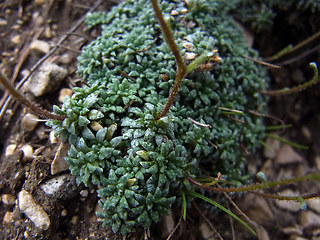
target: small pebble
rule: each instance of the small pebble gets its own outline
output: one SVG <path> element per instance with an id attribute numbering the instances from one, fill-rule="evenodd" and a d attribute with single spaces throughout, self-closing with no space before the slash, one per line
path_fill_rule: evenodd
<path id="1" fill-rule="evenodd" d="M 188 51 L 192 51 L 194 47 L 195 46 L 191 43 L 186 41 L 183 43 L 183 47 Z"/>
<path id="2" fill-rule="evenodd" d="M 79 216 L 76 215 L 72 217 L 71 222 L 72 224 L 76 225 L 77 224 L 79 220 Z"/>
<path id="3" fill-rule="evenodd" d="M 190 52 L 186 52 L 185 55 L 184 54 L 186 60 L 194 60 L 197 56 L 197 54 Z"/>
<path id="4" fill-rule="evenodd" d="M 37 116 L 30 113 L 28 113 L 22 118 L 21 125 L 23 128 L 24 129 L 28 131 L 33 131 L 36 127 L 38 123 L 39 118 Z"/>
<path id="5" fill-rule="evenodd" d="M 91 129 L 95 131 L 98 131 L 104 127 L 99 123 L 96 121 L 92 121 L 90 124 Z"/>
<path id="6" fill-rule="evenodd" d="M 174 16 L 179 15 L 179 12 L 175 10 L 172 10 L 170 13 L 171 16 Z"/>
<path id="7" fill-rule="evenodd" d="M 21 35 L 17 35 L 11 38 L 11 42 L 15 44 L 19 44 L 21 41 Z"/>
<path id="8" fill-rule="evenodd" d="M 66 209 L 63 209 L 61 212 L 61 216 L 63 217 L 67 216 L 68 213 Z"/>
<path id="9" fill-rule="evenodd" d="M 295 235 L 302 236 L 303 234 L 302 228 L 301 230 L 299 227 L 300 226 L 294 227 L 290 227 L 292 226 L 284 228 L 283 228 L 282 232 L 287 235 Z"/>
<path id="10" fill-rule="evenodd" d="M 5 152 L 5 156 L 7 157 L 13 154 L 15 151 L 17 147 L 17 145 L 15 144 L 12 144 L 8 145 Z"/>
<path id="11" fill-rule="evenodd" d="M 28 231 L 25 231 L 24 234 L 25 239 L 28 239 L 29 238 L 29 234 Z"/>
<path id="12" fill-rule="evenodd" d="M 303 159 L 291 146 L 284 144 L 280 149 L 275 159 L 275 162 L 279 164 L 284 164 L 299 163 L 303 161 Z"/>
<path id="13" fill-rule="evenodd" d="M 311 199 L 306 201 L 307 203 L 308 208 L 309 208 L 316 212 L 316 213 L 320 214 L 320 198 L 318 197 L 319 198 Z"/>
<path id="14" fill-rule="evenodd" d="M 296 212 L 300 211 L 301 208 L 300 207 L 301 204 L 299 202 L 293 201 L 275 201 L 276 205 L 280 208 L 291 212 Z M 294 192 L 290 189 L 286 189 L 282 191 L 281 191 L 279 195 L 282 196 L 299 196 L 300 194 L 296 192 Z"/>
<path id="15" fill-rule="evenodd" d="M 50 50 L 50 44 L 48 42 L 41 40 L 34 40 L 31 44 L 30 48 L 31 50 L 35 50 L 45 54 L 49 52 Z"/>
<path id="16" fill-rule="evenodd" d="M 38 71 L 35 72 L 24 86 L 24 90 L 26 91 L 30 91 L 34 96 L 39 97 L 51 92 L 55 91 L 58 87 L 59 89 L 60 84 L 68 74 L 67 70 L 53 63 L 49 63 L 47 62 L 42 64 Z"/>
<path id="17" fill-rule="evenodd" d="M 184 14 L 188 13 L 189 10 L 187 8 L 183 8 L 182 10 L 181 8 L 181 13 Z"/>
<path id="18" fill-rule="evenodd" d="M 9 205 L 13 205 L 15 204 L 15 200 L 16 200 L 15 196 L 14 196 L 10 194 L 3 194 L 2 197 L 2 199 L 1 199 L 4 204 Z"/>
<path id="19" fill-rule="evenodd" d="M 59 146 L 53 161 L 51 164 L 51 175 L 54 175 L 64 171 L 68 170 L 68 165 L 65 160 L 65 158 L 67 155 L 70 145 L 66 142 L 61 142 Z"/>
<path id="20" fill-rule="evenodd" d="M 68 175 L 64 175 L 53 178 L 47 181 L 42 184 L 41 183 L 41 188 L 46 194 L 51 195 L 55 195 L 59 192 L 61 187 L 63 187 L 64 184 L 66 180 Z"/>
<path id="21" fill-rule="evenodd" d="M 8 225 L 12 222 L 13 218 L 13 214 L 15 213 L 11 212 L 6 212 L 3 218 L 3 223 L 4 225 Z"/>
<path id="22" fill-rule="evenodd" d="M 86 190 L 81 190 L 80 193 L 81 196 L 86 198 L 88 196 L 89 192 L 89 191 L 85 189 Z"/>
<path id="23" fill-rule="evenodd" d="M 34 158 L 33 151 L 34 153 L 33 148 L 31 145 L 27 144 L 24 145 L 19 149 L 23 151 L 24 155 L 23 160 L 25 161 L 29 161 L 33 159 Z"/>
<path id="24" fill-rule="evenodd" d="M 50 226 L 51 223 L 48 215 L 43 209 L 40 205 L 35 202 L 32 195 L 23 189 L 18 195 L 19 205 L 19 209 L 23 212 L 24 212 L 27 217 L 35 224 L 35 226 L 43 230 L 47 230 Z"/>
<path id="25" fill-rule="evenodd" d="M 49 135 L 50 143 L 52 144 L 57 143 L 57 139 L 55 135 L 54 131 L 51 131 Z"/>
<path id="26" fill-rule="evenodd" d="M 302 226 L 307 228 L 308 227 L 319 226 L 320 224 L 320 216 L 317 214 L 311 211 L 302 211 L 299 217 L 300 223 Z"/>
<path id="27" fill-rule="evenodd" d="M 63 88 L 60 90 L 59 97 L 59 102 L 61 102 L 61 104 L 66 96 L 70 96 L 71 97 L 73 93 L 73 90 L 69 88 Z"/>
<path id="28" fill-rule="evenodd" d="M 37 5 L 41 5 L 45 3 L 45 0 L 35 0 L 35 4 Z"/>
<path id="29" fill-rule="evenodd" d="M 0 26 L 4 26 L 8 24 L 8 22 L 4 19 L 0 18 Z"/>

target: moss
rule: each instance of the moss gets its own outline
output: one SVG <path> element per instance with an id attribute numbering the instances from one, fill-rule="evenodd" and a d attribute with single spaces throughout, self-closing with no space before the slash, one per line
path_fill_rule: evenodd
<path id="1" fill-rule="evenodd" d="M 264 111 L 266 98 L 260 95 L 256 90 L 266 88 L 268 82 L 265 71 L 244 56 L 257 57 L 257 53 L 246 46 L 241 33 L 227 15 L 229 8 L 224 1 L 214 0 L 197 0 L 189 1 L 188 5 L 182 1 L 161 1 L 162 10 L 170 24 L 179 47 L 184 56 L 188 51 L 199 55 L 205 51 L 217 50 L 222 61 L 205 71 L 195 70 L 185 78 L 175 103 L 166 116 L 157 120 L 160 112 L 165 104 L 175 77 L 175 61 L 160 33 L 160 29 L 148 0 L 126 1 L 115 8 L 109 13 L 93 13 L 86 18 L 89 28 L 101 23 L 102 32 L 100 36 L 83 49 L 79 59 L 78 72 L 88 84 L 82 88 L 74 88 L 74 96 L 65 100 L 61 108 L 54 106 L 54 112 L 68 116 L 63 122 L 52 120 L 47 123 L 63 141 L 68 141 L 71 145 L 67 159 L 71 173 L 77 176 L 78 183 L 97 187 L 103 212 L 97 214 L 104 219 L 107 226 L 111 226 L 114 232 L 128 233 L 139 227 L 146 228 L 166 214 L 179 195 L 179 191 L 192 188 L 185 179 L 189 176 L 194 177 L 202 174 L 201 169 L 214 176 L 219 172 L 231 182 L 241 182 L 245 173 L 245 157 L 241 150 L 239 140 L 249 151 L 253 151 L 259 146 L 259 142 L 264 136 L 264 127 L 261 118 L 246 113 L 247 110 Z M 242 110 L 244 114 L 233 115 L 224 108 Z M 102 127 L 98 130 L 92 127 L 93 122 Z M 194 122 L 202 123 L 212 127 L 204 127 Z M 179 14 L 170 14 L 175 9 Z"/>

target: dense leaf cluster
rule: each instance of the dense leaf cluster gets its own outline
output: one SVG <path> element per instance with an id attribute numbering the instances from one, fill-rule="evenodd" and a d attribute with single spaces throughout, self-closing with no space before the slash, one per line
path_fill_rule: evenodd
<path id="1" fill-rule="evenodd" d="M 103 212 L 98 213 L 115 232 L 119 231 L 123 234 L 133 231 L 135 227 L 141 226 L 145 228 L 167 213 L 182 189 L 190 188 L 185 177 L 201 175 L 201 168 L 206 169 L 206 174 L 216 175 L 219 171 L 229 180 L 235 182 L 240 181 L 245 169 L 245 158 L 240 148 L 240 142 L 250 151 L 254 150 L 264 136 L 264 127 L 260 118 L 246 113 L 247 110 L 264 111 L 265 98 L 257 93 L 257 89 L 264 89 L 267 84 L 265 72 L 258 66 L 243 56 L 256 57 L 256 53 L 245 45 L 241 33 L 226 14 L 229 9 L 224 1 L 212 0 L 174 1 L 160 1 L 162 10 L 175 35 L 180 50 L 186 62 L 190 60 L 186 56 L 191 53 L 199 55 L 205 51 L 217 50 L 222 60 L 209 69 L 195 70 L 184 79 L 175 103 L 166 116 L 158 120 L 159 114 L 167 100 L 176 72 L 175 61 L 164 40 L 150 4 L 148 0 L 131 0 L 113 8 L 110 13 L 95 13 L 88 16 L 87 23 L 90 28 L 101 23 L 102 35 L 84 48 L 80 57 L 78 71 L 88 84 L 81 88 L 75 87 L 72 98 L 66 98 L 61 108 L 54 106 L 54 112 L 67 116 L 63 122 L 52 120 L 47 122 L 64 141 L 69 141 L 71 147 L 67 159 L 72 174 L 76 175 L 79 183 L 83 182 L 86 186 L 97 186 Z M 225 109 L 234 109 L 244 112 L 240 115 Z"/>

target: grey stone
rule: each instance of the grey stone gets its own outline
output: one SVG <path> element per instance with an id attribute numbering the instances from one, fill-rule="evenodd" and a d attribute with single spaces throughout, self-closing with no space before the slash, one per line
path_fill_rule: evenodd
<path id="1" fill-rule="evenodd" d="M 34 94 L 34 96 L 38 97 L 51 92 L 55 91 L 60 85 L 63 80 L 67 75 L 67 70 L 55 64 L 51 63 L 43 63 L 43 64 L 39 69 L 39 70 L 32 75 L 29 81 L 25 84 L 24 89 L 25 91 L 29 91 Z"/>
<path id="2" fill-rule="evenodd" d="M 51 174 L 54 175 L 64 171 L 68 170 L 68 166 L 64 158 L 66 157 L 70 146 L 67 142 L 61 142 L 55 156 L 53 161 L 51 165 Z"/>
<path id="3" fill-rule="evenodd" d="M 311 211 L 302 211 L 299 217 L 300 223 L 303 227 L 307 227 L 320 226 L 320 216 L 317 214 Z"/>
<path id="4" fill-rule="evenodd" d="M 47 181 L 43 184 L 42 183 L 41 188 L 46 194 L 51 195 L 57 195 L 57 194 L 64 185 L 68 176 L 69 175 L 63 175 L 54 178 Z"/>

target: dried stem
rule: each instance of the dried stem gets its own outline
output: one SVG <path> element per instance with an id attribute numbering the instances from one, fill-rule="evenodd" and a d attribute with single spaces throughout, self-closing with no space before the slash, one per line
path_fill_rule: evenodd
<path id="1" fill-rule="evenodd" d="M 248 192 L 255 191 L 259 190 L 287 184 L 302 182 L 309 180 L 311 180 L 320 181 L 320 173 L 316 173 L 314 174 L 310 174 L 303 176 L 282 180 L 276 181 L 266 182 L 255 184 L 238 187 L 221 187 L 223 188 L 217 187 L 213 187 L 206 185 L 208 184 L 203 184 L 195 180 L 190 177 L 188 177 L 189 182 L 204 189 L 215 192 Z"/>
<path id="2" fill-rule="evenodd" d="M 318 69 L 316 63 L 311 62 L 310 65 L 313 69 L 314 73 L 314 77 L 309 81 L 305 83 L 298 86 L 294 87 L 290 89 L 286 88 L 278 90 L 270 91 L 258 91 L 262 94 L 273 96 L 280 95 L 290 94 L 298 92 L 303 90 L 319 82 L 320 80 L 320 78 L 318 74 Z"/>
<path id="3" fill-rule="evenodd" d="M 210 52 L 206 52 L 202 54 L 187 66 L 184 62 L 176 43 L 170 27 L 166 22 L 159 6 L 157 0 L 150 0 L 157 18 L 158 18 L 161 28 L 162 33 L 167 43 L 175 58 L 177 65 L 177 71 L 176 76 L 173 87 L 166 104 L 157 119 L 164 117 L 167 113 L 172 105 L 180 88 L 182 79 L 189 73 L 195 69 L 199 66 L 204 62 L 213 59 L 214 61 L 218 61 L 221 59 L 218 57 L 213 58 L 217 51 Z"/>
<path id="4" fill-rule="evenodd" d="M 64 120 L 65 117 L 64 116 L 52 114 L 52 113 L 35 105 L 35 104 L 31 102 L 27 99 L 14 88 L 10 83 L 6 76 L 0 70 L 0 81 L 4 86 L 10 93 L 13 96 L 21 103 L 23 104 L 30 109 L 39 116 L 44 118 L 57 120 L 61 121 Z"/>
<path id="5" fill-rule="evenodd" d="M 187 68 L 185 64 L 178 48 L 175 42 L 174 37 L 171 30 L 165 21 L 159 6 L 157 0 L 151 0 L 152 5 L 155 13 L 159 21 L 161 28 L 163 34 L 169 47 L 171 50 L 175 58 L 177 65 L 177 72 L 173 88 L 171 92 L 167 102 L 165 106 L 161 112 L 158 118 L 159 119 L 165 116 L 169 110 L 174 101 L 180 87 L 182 79 L 186 76 L 187 72 Z"/>

